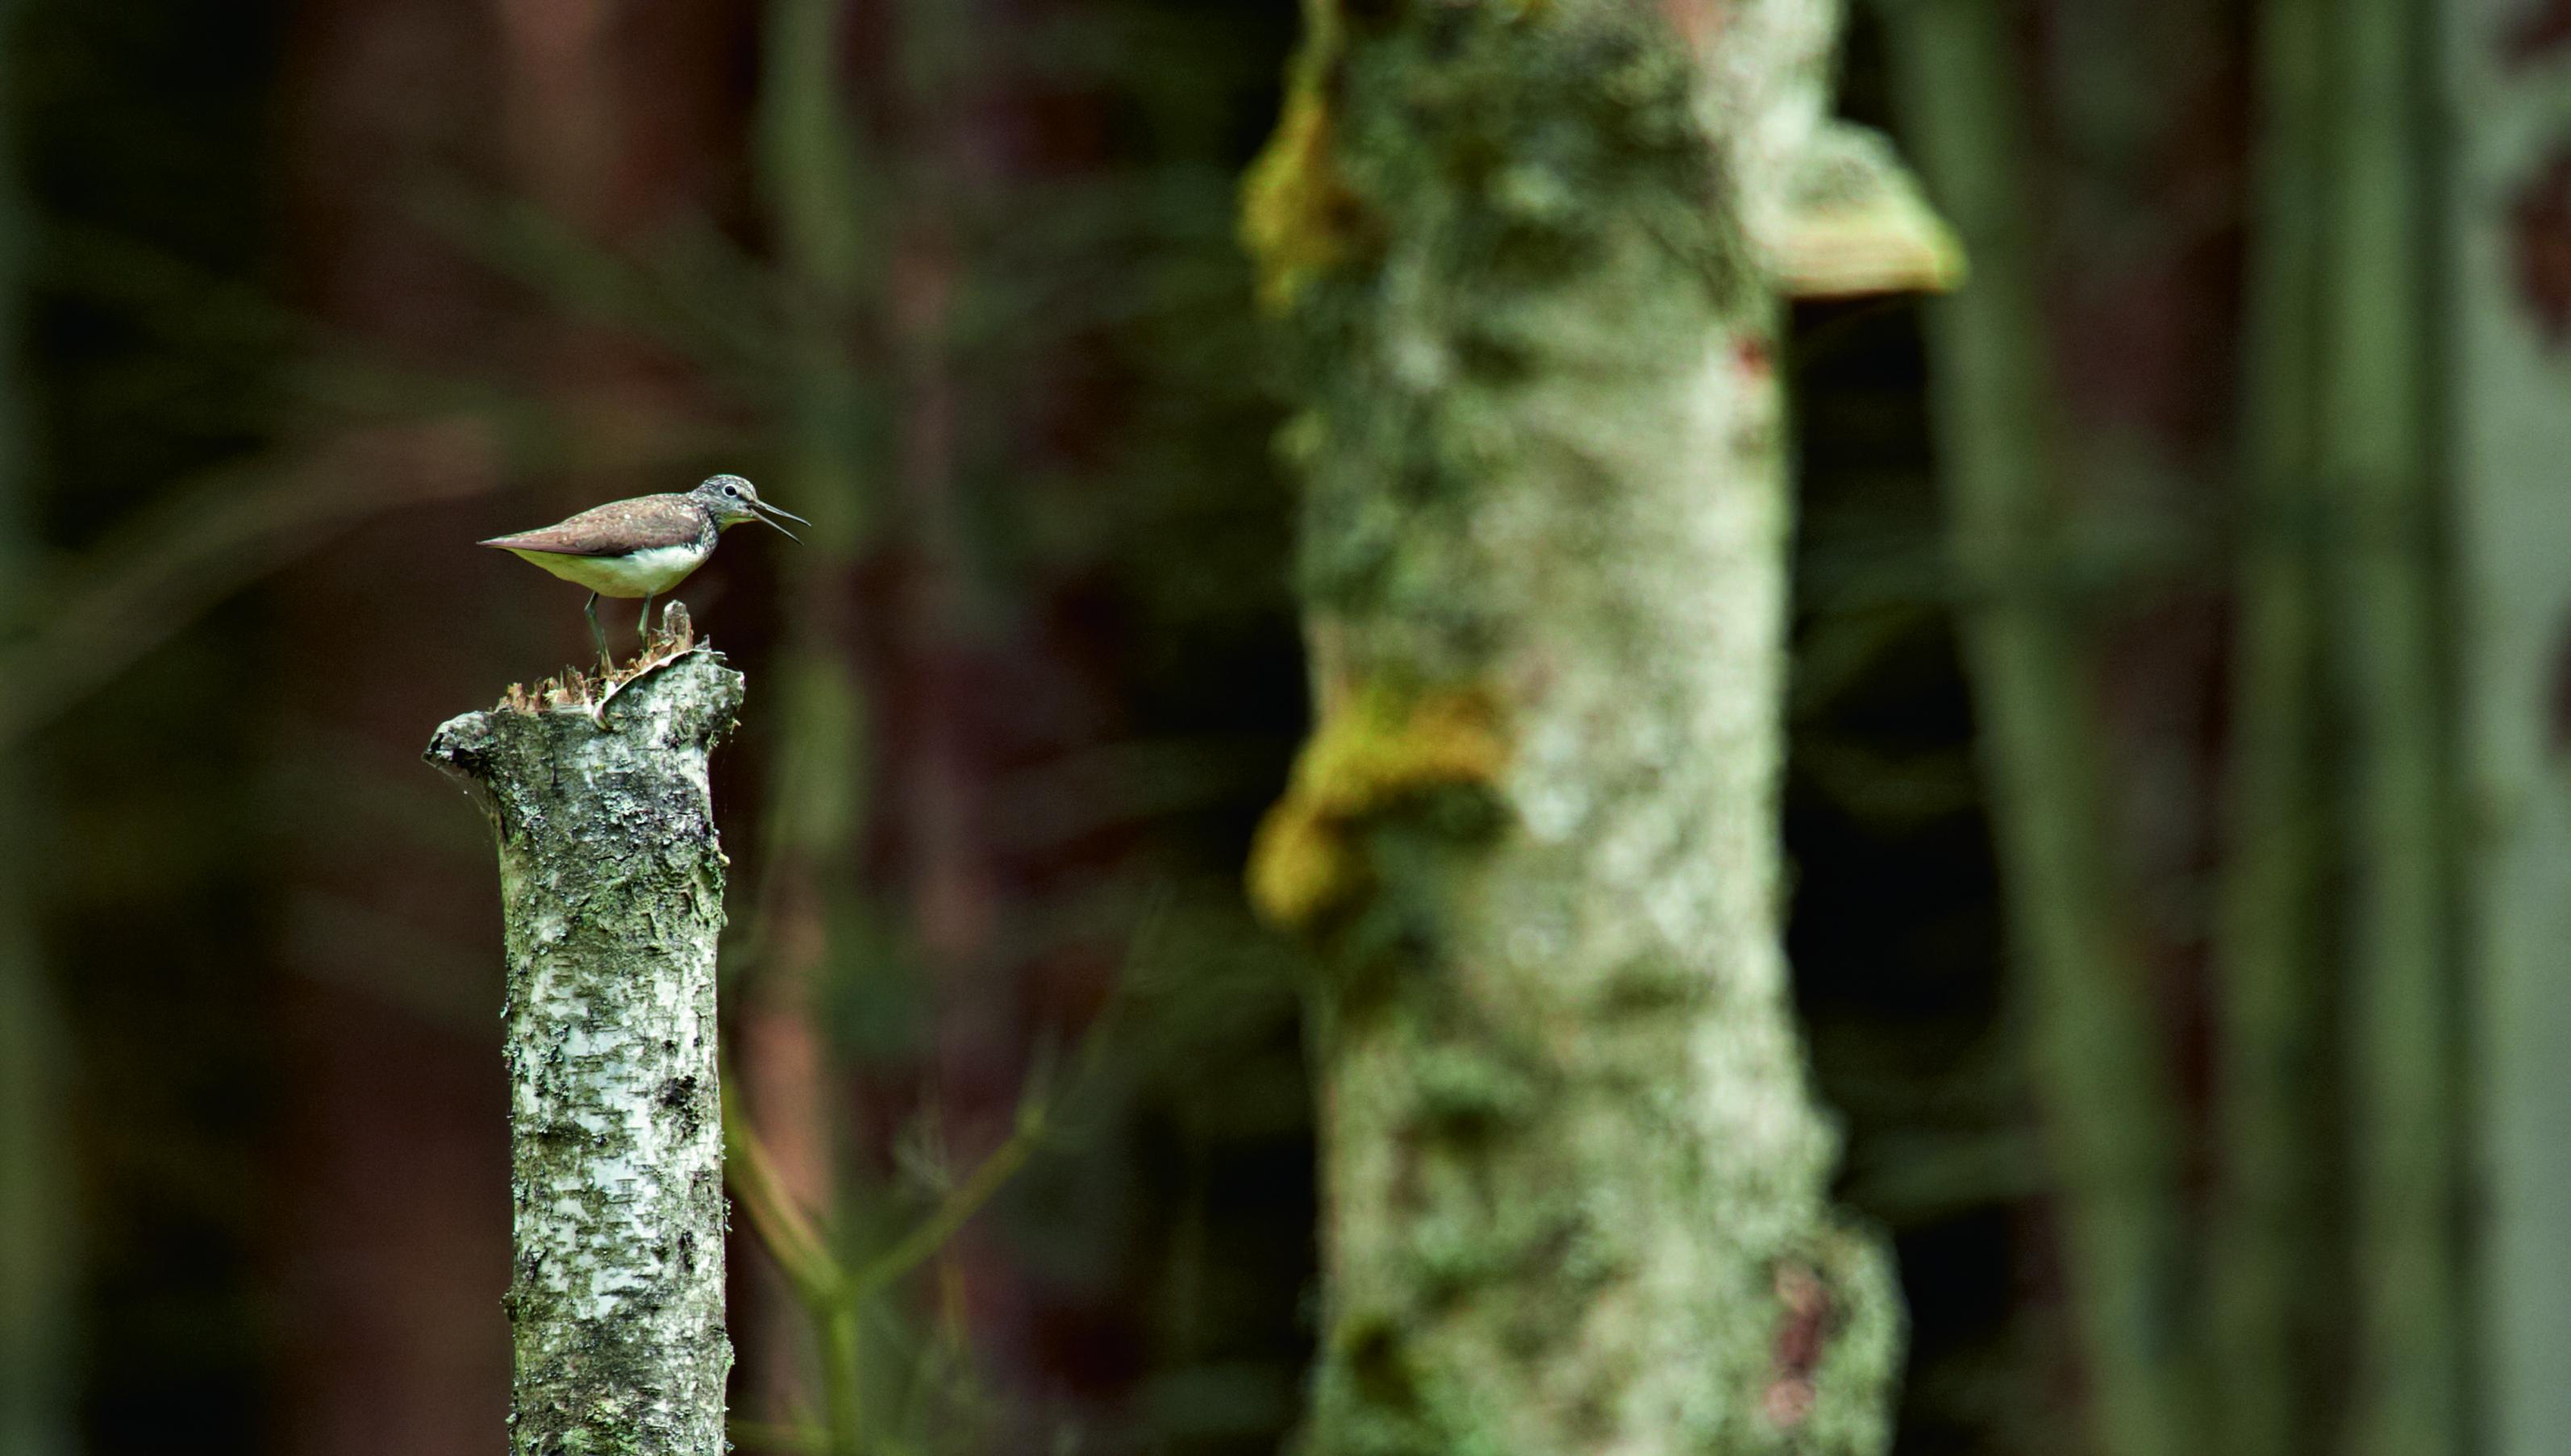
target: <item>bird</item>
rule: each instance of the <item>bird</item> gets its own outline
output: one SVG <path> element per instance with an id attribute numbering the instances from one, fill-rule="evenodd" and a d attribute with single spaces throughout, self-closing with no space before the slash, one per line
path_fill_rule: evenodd
<path id="1" fill-rule="evenodd" d="M 761 501 L 752 482 L 738 475 L 720 474 L 706 479 L 691 491 L 644 496 L 602 504 L 544 528 L 483 540 L 480 545 L 506 551 L 556 576 L 591 590 L 584 610 L 604 662 L 613 662 L 595 610 L 599 596 L 644 600 L 639 631 L 647 636 L 652 600 L 678 585 L 710 558 L 725 528 L 748 521 L 761 521 L 799 541 L 777 518 L 808 526 L 810 521 Z"/>

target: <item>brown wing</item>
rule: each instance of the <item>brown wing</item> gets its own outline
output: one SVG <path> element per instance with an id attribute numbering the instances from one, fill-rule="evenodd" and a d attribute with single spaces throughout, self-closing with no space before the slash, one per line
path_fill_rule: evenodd
<path id="1" fill-rule="evenodd" d="M 703 529 L 703 516 L 686 495 L 668 494 L 612 502 L 580 513 L 552 526 L 478 543 L 500 549 L 540 551 L 569 556 L 613 556 L 652 548 L 687 545 L 698 541 Z"/>

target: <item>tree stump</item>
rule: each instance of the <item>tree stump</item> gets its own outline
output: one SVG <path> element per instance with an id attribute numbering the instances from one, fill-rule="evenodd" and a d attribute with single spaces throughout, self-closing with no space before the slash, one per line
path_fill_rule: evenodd
<path id="1" fill-rule="evenodd" d="M 718 1079 L 716 965 L 727 869 L 712 813 L 707 756 L 734 723 L 745 681 L 715 653 L 664 640 L 631 674 L 600 685 L 553 686 L 443 724 L 424 756 L 464 782 L 487 812 L 497 836 L 507 962 L 505 1058 L 510 1073 L 514 1262 L 507 1296 L 516 1356 L 510 1450 L 519 1455 L 725 1452 L 725 1387 L 732 1357 L 724 1323 L 726 1211 Z"/>

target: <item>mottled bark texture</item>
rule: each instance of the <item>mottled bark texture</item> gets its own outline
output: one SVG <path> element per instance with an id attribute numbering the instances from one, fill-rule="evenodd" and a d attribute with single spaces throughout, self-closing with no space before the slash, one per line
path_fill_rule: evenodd
<path id="1" fill-rule="evenodd" d="M 1902 1320 L 1884 1254 L 1825 1204 L 1835 1135 L 1809 1101 L 1781 956 L 1778 807 L 1788 499 L 1775 345 L 1778 303 L 1720 164 L 1738 108 L 1652 5 L 1608 0 L 1316 4 L 1281 133 L 1251 181 L 1245 222 L 1270 303 L 1291 320 L 1303 404 L 1283 439 L 1306 486 L 1301 565 L 1320 721 L 1253 853 L 1252 890 L 1267 916 L 1312 940 L 1320 967 L 1312 1001 L 1324 1182 L 1324 1330 L 1307 1436 L 1313 1453 L 1860 1453 L 1883 1447 Z"/>
<path id="2" fill-rule="evenodd" d="M 515 1257 L 506 1305 L 514 1327 L 516 1369 L 510 1450 L 518 1456 L 724 1452 L 725 1382 L 732 1358 L 724 1327 L 725 1229 L 716 1034 L 716 947 L 724 919 L 725 863 L 711 813 L 707 753 L 734 723 L 744 681 L 709 650 L 685 650 L 618 687 L 600 708 L 511 705 L 454 719 L 436 730 L 426 757 L 472 784 L 498 835 L 508 979 L 505 1057 L 510 1070 Z"/>

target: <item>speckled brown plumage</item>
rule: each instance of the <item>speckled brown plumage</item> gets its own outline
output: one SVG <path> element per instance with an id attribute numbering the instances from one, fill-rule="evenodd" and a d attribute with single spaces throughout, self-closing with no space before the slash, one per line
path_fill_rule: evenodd
<path id="1" fill-rule="evenodd" d="M 725 528 L 748 521 L 760 521 L 792 538 L 782 521 L 806 524 L 799 516 L 762 502 L 752 482 L 727 473 L 708 478 L 690 492 L 646 496 L 608 503 L 542 529 L 488 539 L 479 544 L 508 552 L 558 578 L 591 591 L 583 609 L 604 662 L 610 659 L 605 633 L 596 620 L 596 604 L 601 597 L 644 602 L 639 625 L 647 631 L 653 601 L 688 578 L 711 557 Z"/>
<path id="2" fill-rule="evenodd" d="M 584 511 L 552 526 L 480 542 L 483 546 L 516 551 L 538 551 L 568 556 L 620 556 L 643 550 L 691 545 L 703 538 L 713 525 L 706 508 L 688 494 L 660 494 L 612 502 Z"/>

